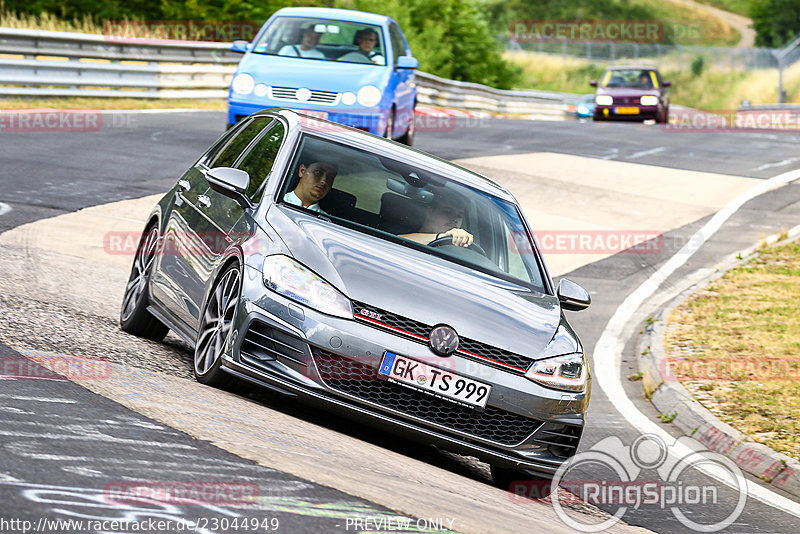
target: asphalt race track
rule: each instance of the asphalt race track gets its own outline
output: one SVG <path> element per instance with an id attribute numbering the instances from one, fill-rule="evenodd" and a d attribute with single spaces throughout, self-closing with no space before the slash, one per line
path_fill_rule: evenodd
<path id="1" fill-rule="evenodd" d="M 3 515 L 37 523 L 40 518 L 157 517 L 174 523 L 219 518 L 256 521 L 263 531 L 294 532 L 377 531 L 411 518 L 406 530 L 436 532 L 443 528 L 466 532 L 571 531 L 546 504 L 517 500 L 489 485 L 486 465 L 327 416 L 265 393 L 226 392 L 205 388 L 191 380 L 191 353 L 177 337 L 157 345 L 120 334 L 115 319 L 130 257 L 110 257 L 96 237 L 107 223 L 135 229 L 153 201 L 132 199 L 163 193 L 222 131 L 223 112 L 183 113 L 104 114 L 103 128 L 95 132 L 1 132 L 0 239 L 0 359 L 36 368 L 26 357 L 54 355 L 106 357 L 114 364 L 110 377 L 73 384 L 40 372 L 45 380 L 0 380 L 0 499 Z M 614 365 L 611 356 L 593 350 L 621 302 L 679 250 L 713 214 L 755 184 L 798 167 L 798 134 L 787 132 L 711 132 L 678 130 L 652 125 L 476 119 L 431 123 L 417 134 L 416 147 L 474 168 L 506 186 L 519 198 L 536 228 L 656 230 L 664 235 L 662 247 L 639 254 L 556 252 L 545 257 L 557 277 L 565 275 L 590 289 L 594 302 L 588 311 L 569 315 L 597 369 Z M 635 335 L 654 306 L 680 291 L 695 276 L 771 234 L 800 224 L 800 185 L 791 184 L 749 200 L 660 286 L 633 322 L 617 376 L 637 409 L 654 422 L 659 415 L 642 396 L 641 383 L 623 379 L 636 370 Z M 233 498 L 212 504 L 192 502 L 138 506 L 106 502 L 104 487 L 146 480 L 236 482 L 238 491 L 258 490 L 258 506 Z M 747 485 L 763 488 L 747 498 L 743 511 L 724 532 L 800 532 L 800 504 L 750 476 Z M 641 435 L 596 379 L 581 452 L 613 436 L 630 447 Z M 693 532 L 666 506 L 647 504 L 626 511 L 615 531 Z M 707 525 L 725 519 L 739 494 L 698 471 L 683 476 L 683 484 L 718 488 L 720 505 L 685 507 L 688 519 Z M 608 517 L 592 507 L 571 503 L 567 514 L 585 523 L 598 522 Z M 588 465 L 580 473 L 585 480 L 603 479 L 602 469 Z M 204 522 L 198 530 L 237 532 Z M 381 525 L 354 522 L 354 518 L 386 521 Z M 14 532 L 17 526 L 0 525 L 0 532 Z M 607 504 L 605 511 L 612 514 L 620 507 Z M 669 424 L 661 428 L 679 437 Z"/>

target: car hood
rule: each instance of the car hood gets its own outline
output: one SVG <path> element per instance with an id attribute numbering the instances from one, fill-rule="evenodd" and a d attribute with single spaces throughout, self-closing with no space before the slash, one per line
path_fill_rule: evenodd
<path id="1" fill-rule="evenodd" d="M 536 359 L 540 357 L 561 323 L 561 309 L 556 296 L 542 294 L 431 255 L 310 216 L 282 206 L 277 206 L 268 212 L 268 222 L 282 238 L 294 257 L 343 292 L 348 298 L 431 326 L 444 323 L 453 327 L 461 336 Z"/>
<path id="2" fill-rule="evenodd" d="M 338 92 L 350 91 L 355 93 L 363 86 L 369 84 L 382 88 L 387 84 L 390 67 L 364 64 L 317 60 L 252 53 L 248 53 L 240 62 L 237 73 L 247 73 L 253 76 L 256 82 L 278 87 L 304 87 L 315 90 Z"/>
<path id="3" fill-rule="evenodd" d="M 605 87 L 607 88 L 598 87 L 595 95 L 609 95 L 613 97 L 638 96 L 650 95 L 657 96 L 661 95 L 659 89 L 631 88 L 633 87 Z"/>

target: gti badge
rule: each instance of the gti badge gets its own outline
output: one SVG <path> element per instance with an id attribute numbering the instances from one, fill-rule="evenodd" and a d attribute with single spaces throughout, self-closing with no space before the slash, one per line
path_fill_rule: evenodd
<path id="1" fill-rule="evenodd" d="M 429 346 L 435 353 L 441 356 L 450 356 L 458 349 L 459 343 L 459 338 L 454 329 L 446 325 L 440 325 L 433 328 L 429 337 Z"/>
<path id="2" fill-rule="evenodd" d="M 369 310 L 365 308 L 361 308 L 360 310 L 360 314 L 365 317 L 373 319 L 373 320 L 382 321 L 382 315 L 376 312 Z"/>

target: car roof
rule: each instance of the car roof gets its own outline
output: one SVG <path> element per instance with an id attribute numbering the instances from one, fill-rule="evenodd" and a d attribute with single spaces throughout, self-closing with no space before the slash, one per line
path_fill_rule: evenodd
<path id="1" fill-rule="evenodd" d="M 272 115 L 277 114 L 285 118 L 291 127 L 298 126 L 303 132 L 316 135 L 332 141 L 342 142 L 351 146 L 396 159 L 444 176 L 460 183 L 517 204 L 513 196 L 503 187 L 487 177 L 438 157 L 414 148 L 404 146 L 351 127 L 301 114 L 293 110 L 275 108 L 259 112 L 254 115 L 267 114 Z"/>
<path id="2" fill-rule="evenodd" d="M 655 71 L 659 70 L 652 66 L 642 65 L 625 65 L 621 66 L 611 66 L 606 69 L 607 71 L 628 70 L 648 70 Z"/>
<path id="3" fill-rule="evenodd" d="M 278 10 L 275 14 L 275 16 L 307 17 L 346 21 L 369 24 L 380 25 L 391 19 L 386 16 L 367 12 L 343 9 L 307 7 L 288 7 Z"/>

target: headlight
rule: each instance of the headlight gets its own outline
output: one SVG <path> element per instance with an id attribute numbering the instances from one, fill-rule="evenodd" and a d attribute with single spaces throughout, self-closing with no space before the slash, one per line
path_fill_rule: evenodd
<path id="1" fill-rule="evenodd" d="M 598 95 L 595 99 L 596 104 L 602 106 L 609 106 L 613 104 L 613 98 L 609 95 Z"/>
<path id="2" fill-rule="evenodd" d="M 577 107 L 577 112 L 581 114 L 588 114 L 589 112 L 588 108 L 585 106 L 581 105 Z"/>
<path id="3" fill-rule="evenodd" d="M 357 99 L 355 94 L 351 92 L 346 92 L 342 94 L 341 101 L 344 105 L 351 105 L 355 103 Z"/>
<path id="4" fill-rule="evenodd" d="M 582 352 L 538 360 L 527 370 L 526 377 L 547 387 L 566 391 L 577 392 L 583 391 L 586 385 L 587 375 L 586 362 Z"/>
<path id="5" fill-rule="evenodd" d="M 235 93 L 243 95 L 247 95 L 253 91 L 255 84 L 254 79 L 251 75 L 244 73 L 240 73 L 235 76 L 232 82 L 232 88 Z"/>
<path id="6" fill-rule="evenodd" d="M 654 106 L 658 105 L 659 99 L 658 101 L 658 97 L 651 95 L 646 95 L 641 97 L 640 101 L 641 105 L 646 106 Z"/>
<path id="7" fill-rule="evenodd" d="M 264 284 L 270 289 L 288 298 L 314 309 L 327 314 L 350 319 L 353 315 L 350 301 L 330 284 L 302 265 L 289 257 L 281 255 L 268 256 L 264 261 L 262 270 Z"/>
<path id="8" fill-rule="evenodd" d="M 366 85 L 359 90 L 357 94 L 357 99 L 360 105 L 367 107 L 372 107 L 377 105 L 380 101 L 382 96 L 381 91 L 377 87 L 370 85 Z"/>

